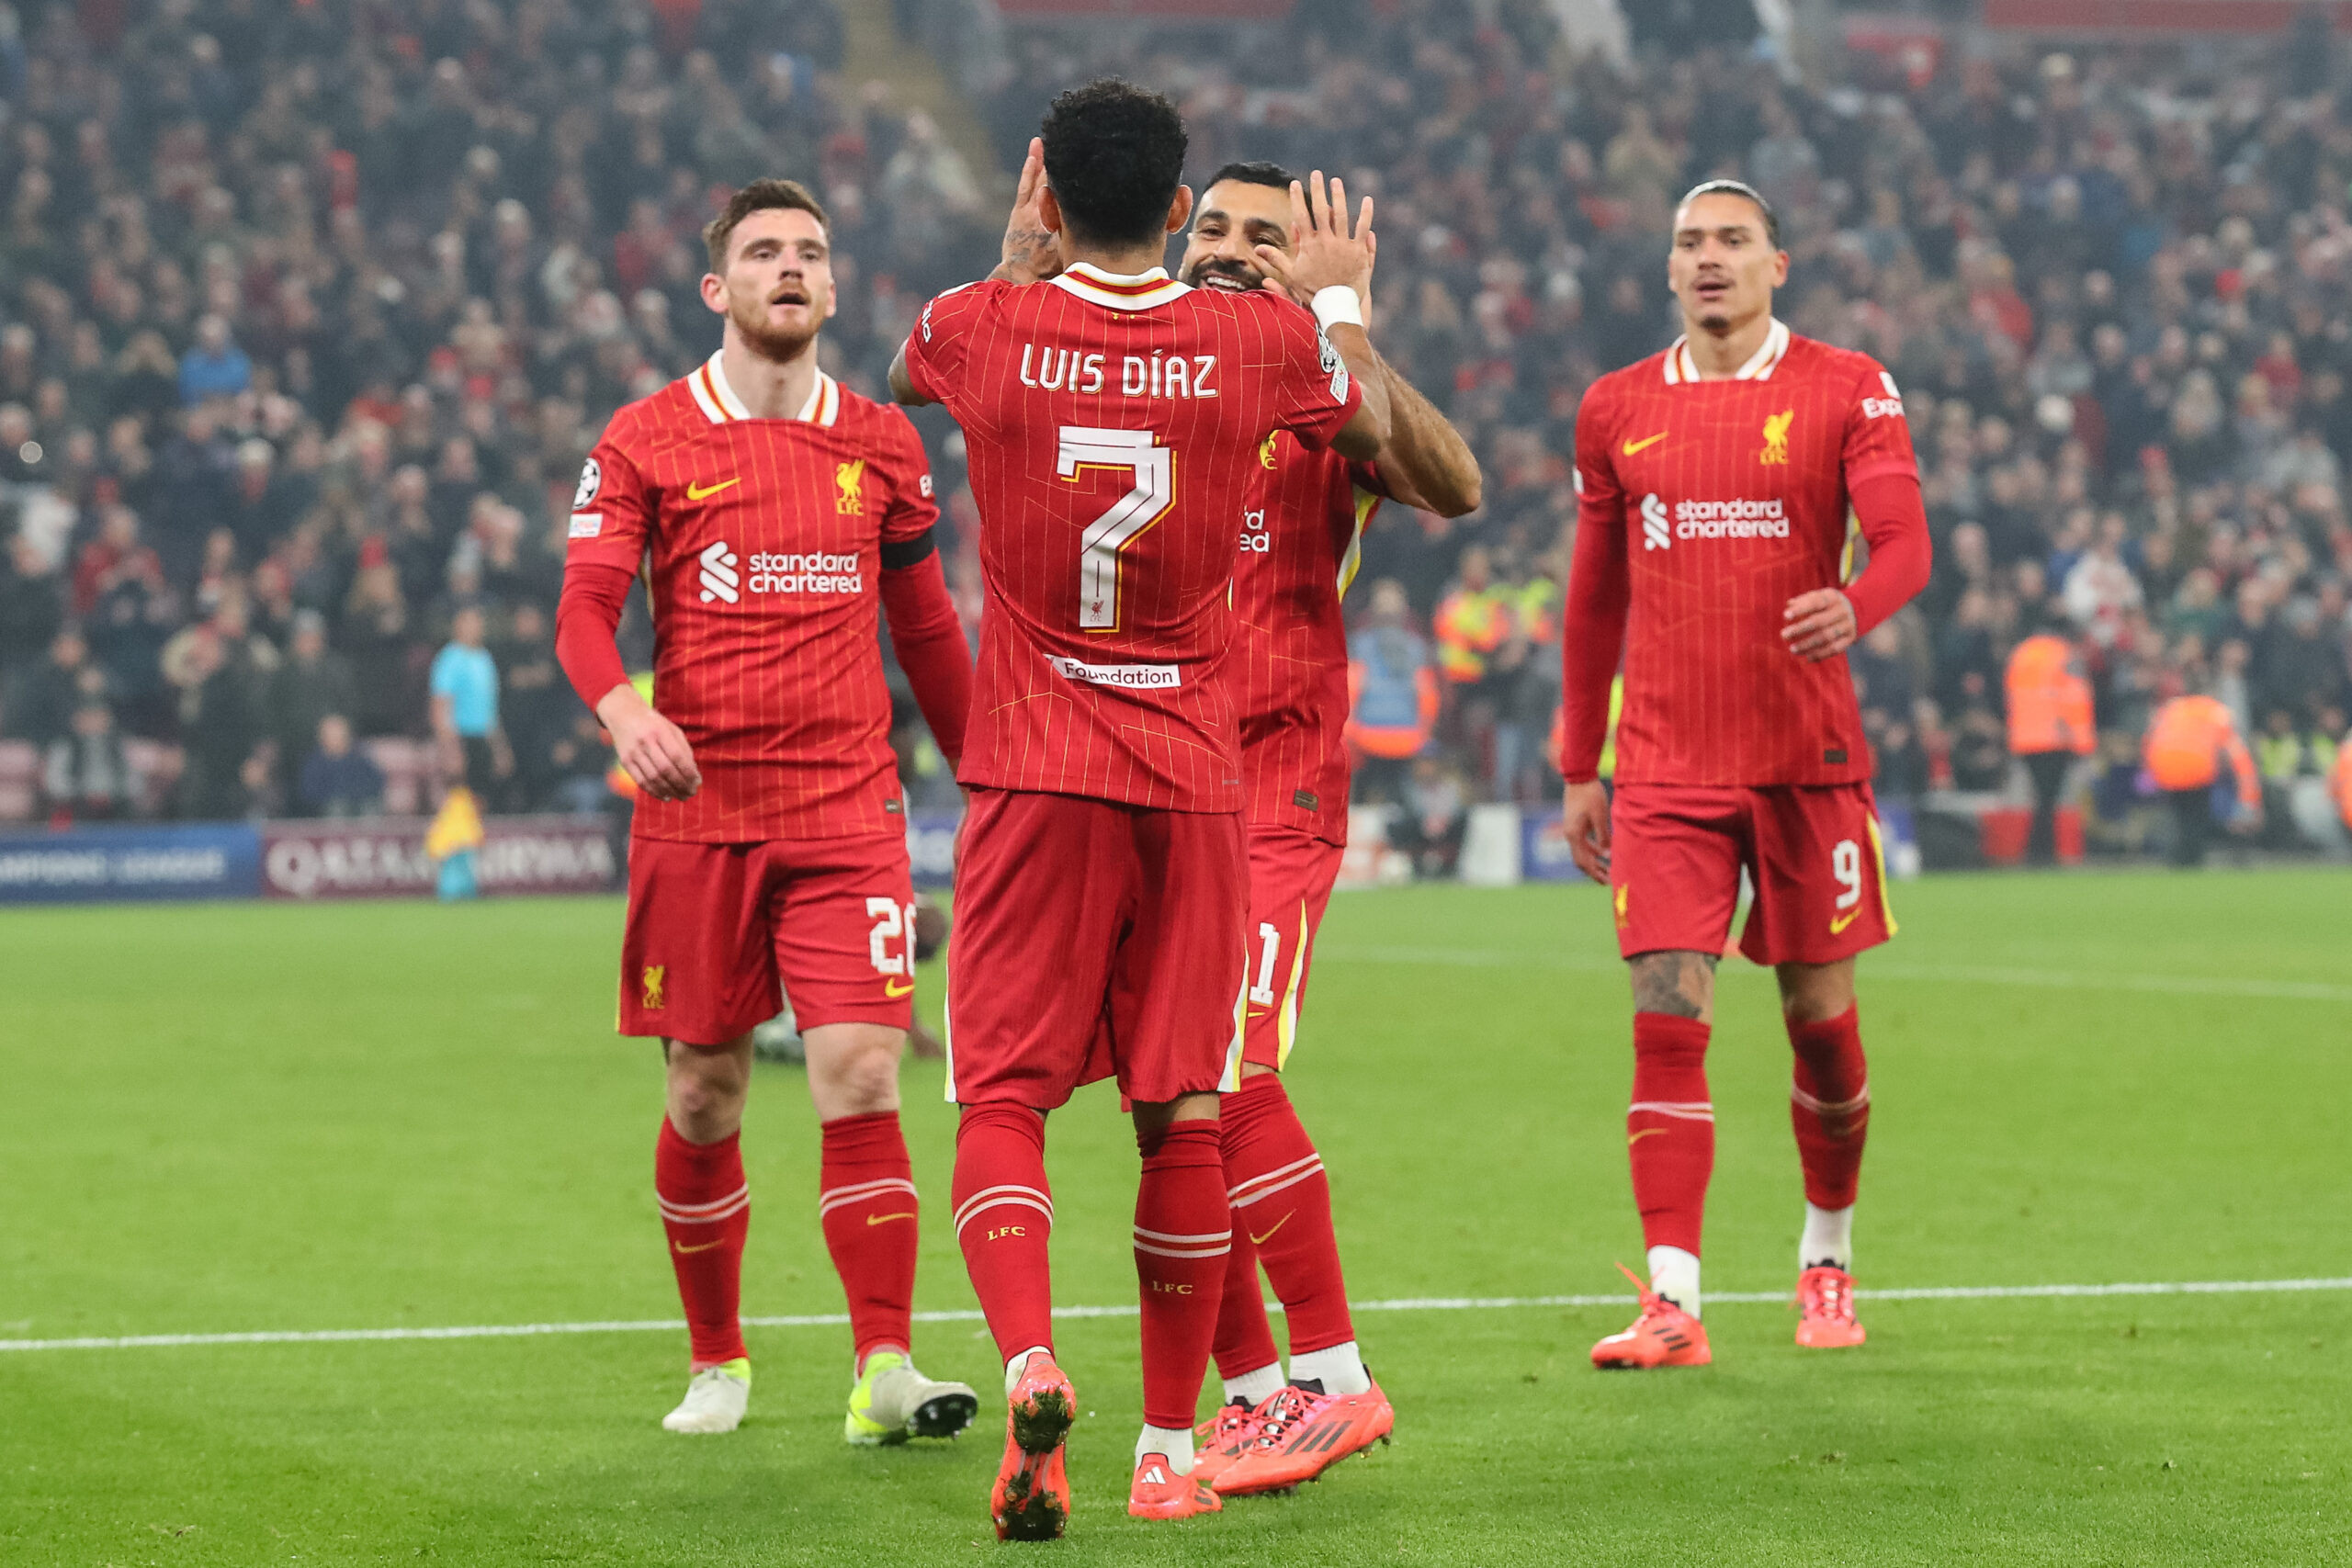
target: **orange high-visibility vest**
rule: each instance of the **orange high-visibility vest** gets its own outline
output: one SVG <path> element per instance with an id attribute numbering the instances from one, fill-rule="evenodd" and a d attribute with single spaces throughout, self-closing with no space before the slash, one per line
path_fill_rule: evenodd
<path id="1" fill-rule="evenodd" d="M 2217 779 L 2224 757 L 2234 771 L 2240 802 L 2252 808 L 2262 801 L 2259 777 L 2250 753 L 2238 736 L 2228 708 L 2211 696 L 2192 695 L 2172 699 L 2156 711 L 2144 741 L 2143 761 L 2158 787 L 2170 791 L 2210 787 Z"/>
<path id="2" fill-rule="evenodd" d="M 2005 680 L 2007 702 L 2010 751 L 2019 754 L 2066 751 L 2086 756 L 2096 750 L 2091 684 L 2082 672 L 2073 647 L 2058 636 L 2045 633 L 2028 637 L 2015 648 L 2007 663 Z"/>
<path id="3" fill-rule="evenodd" d="M 2352 829 L 2352 734 L 2348 734 L 2338 747 L 2329 780 L 2331 795 L 2347 829 Z"/>
<path id="4" fill-rule="evenodd" d="M 1502 645 L 1511 627 L 1511 610 L 1501 593 L 1492 589 L 1476 594 L 1459 588 L 1441 602 L 1435 615 L 1433 627 L 1440 667 L 1449 682 L 1466 683 L 1481 680 L 1487 670 L 1486 657 Z"/>

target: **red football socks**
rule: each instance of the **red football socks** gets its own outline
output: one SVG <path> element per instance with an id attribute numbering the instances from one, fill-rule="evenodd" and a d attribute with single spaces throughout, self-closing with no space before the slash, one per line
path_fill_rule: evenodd
<path id="1" fill-rule="evenodd" d="M 1045 1121 L 1037 1111 L 1008 1101 L 964 1106 L 958 1126 L 952 1192 L 955 1228 L 971 1281 L 1002 1359 L 1053 1343 L 1048 1244 L 1054 1211 L 1043 1157 Z"/>
<path id="2" fill-rule="evenodd" d="M 1231 1223 L 1216 1121 L 1202 1119 L 1179 1122 L 1156 1134 L 1137 1133 L 1142 1162 L 1135 1214 L 1134 1243 L 1141 1303 L 1141 1351 L 1146 1424 L 1173 1430 L 1191 1428 L 1212 1347 L 1230 1250 Z"/>
<path id="3" fill-rule="evenodd" d="M 1866 1062 L 1859 1032 L 1858 1006 L 1829 1021 L 1811 1022 L 1787 1019 L 1788 1032 L 1795 1055 L 1792 1098 L 1792 1117 L 1804 1170 L 1807 1202 L 1825 1210 L 1843 1210 L 1855 1202 L 1870 1111 Z"/>
<path id="4" fill-rule="evenodd" d="M 1331 1216 L 1330 1191 L 1323 1163 L 1291 1104 L 1281 1078 L 1272 1073 L 1245 1077 L 1240 1089 L 1221 1100 L 1221 1143 L 1234 1223 L 1237 1259 L 1247 1245 L 1284 1306 L 1292 1357 L 1340 1345 L 1354 1338 Z M 1227 1367 L 1223 1317 L 1221 1314 L 1218 1355 L 1220 1369 Z M 1257 1305 L 1260 1332 L 1270 1348 L 1262 1305 Z M 1254 1268 L 1250 1293 L 1255 1305 Z"/>
<path id="5" fill-rule="evenodd" d="M 1261 1291 L 1256 1250 L 1250 1244 L 1242 1221 L 1237 1216 L 1221 1291 L 1219 1312 L 1213 1342 L 1215 1362 L 1222 1377 L 1233 1381 L 1280 1362 L 1281 1358 L 1271 1331 Z"/>
<path id="6" fill-rule="evenodd" d="M 1699 1255 L 1705 1197 L 1714 1155 L 1714 1124 L 1704 1065 L 1711 1027 L 1702 1021 L 1640 1010 L 1634 1014 L 1634 1077 L 1627 1124 L 1633 1183 L 1647 1247 L 1670 1247 Z"/>
<path id="7" fill-rule="evenodd" d="M 665 1115 L 657 1143 L 655 1177 L 658 1201 L 690 1334 L 692 1365 L 695 1370 L 747 1356 L 739 1319 L 741 1263 L 748 1230 L 749 1194 L 740 1155 L 740 1134 L 708 1145 L 692 1145 L 679 1134 Z"/>
<path id="8" fill-rule="evenodd" d="M 821 1124 L 822 1156 L 819 1213 L 826 1243 L 847 1298 L 858 1368 L 870 1351 L 886 1348 L 904 1351 L 910 1347 L 911 1296 L 917 1260 L 919 1202 L 897 1111 L 885 1111 L 838 1118 Z"/>

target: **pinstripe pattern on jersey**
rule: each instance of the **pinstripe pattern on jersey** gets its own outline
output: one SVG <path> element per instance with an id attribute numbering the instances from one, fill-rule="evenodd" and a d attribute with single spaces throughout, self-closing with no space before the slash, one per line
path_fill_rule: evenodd
<path id="1" fill-rule="evenodd" d="M 1884 372 L 1871 357 L 1795 335 L 1776 321 L 1764 348 L 1734 379 L 1697 380 L 1684 344 L 1601 378 L 1589 389 L 1577 417 L 1580 526 L 1607 529 L 1630 577 L 1624 702 L 1617 736 L 1617 782 L 1701 785 L 1827 784 L 1868 780 L 1872 769 L 1845 658 L 1808 664 L 1788 653 L 1781 637 L 1785 603 L 1794 595 L 1845 581 L 1850 487 L 1884 472 L 1917 472 L 1907 428 Z M 1787 517 L 1786 537 L 1687 536 L 1684 503 L 1777 502 Z"/>
<path id="2" fill-rule="evenodd" d="M 1231 811 L 1242 807 L 1238 728 L 1230 685 L 1219 673 L 1234 637 L 1228 595 L 1250 473 L 1265 435 L 1281 427 L 1325 444 L 1355 411 L 1359 391 L 1336 383 L 1310 315 L 1284 300 L 1171 286 L 1159 270 L 1130 279 L 1073 267 L 1065 287 L 968 286 L 933 299 L 907 344 L 907 367 L 919 390 L 946 405 L 965 429 L 987 592 L 972 717 L 959 776 L 967 784 L 1078 795 L 1159 809 Z M 1080 626 L 1081 536 L 1135 484 L 1133 470 L 1088 466 L 1058 477 L 1061 430 L 1147 431 L 1172 454 L 1173 500 L 1119 552 L 1118 626 L 1093 632 Z M 1140 690 L 1113 687 L 1060 674 L 1053 660 L 1097 666 L 1174 666 L 1179 683 Z"/>
<path id="3" fill-rule="evenodd" d="M 1351 766 L 1343 738 L 1349 705 L 1346 629 L 1340 601 L 1357 557 L 1360 535 L 1380 499 L 1361 485 L 1374 479 L 1366 466 L 1305 446 L 1288 433 L 1278 433 L 1260 448 L 1244 515 L 1257 526 L 1246 528 L 1235 580 L 1236 640 L 1227 667 L 1239 714 L 1247 820 L 1298 828 L 1329 843 L 1345 844 Z"/>
<path id="4" fill-rule="evenodd" d="M 639 797 L 634 832 L 649 838 L 719 843 L 901 831 L 895 760 L 888 743 L 889 701 L 878 644 L 879 545 L 919 536 L 936 520 L 922 443 L 903 413 L 845 390 L 822 372 L 797 419 L 753 418 L 726 380 L 717 355 L 685 378 L 617 412 L 593 453 L 602 478 L 582 508 L 600 516 L 594 535 L 571 540 L 569 558 L 646 570 L 656 638 L 654 705 L 686 732 L 705 783 L 683 803 Z M 754 558 L 815 556 L 852 560 L 851 571 L 753 572 Z M 762 577 L 832 579 L 832 582 L 763 592 Z M 718 547 L 726 556 L 714 568 L 703 555 Z"/>

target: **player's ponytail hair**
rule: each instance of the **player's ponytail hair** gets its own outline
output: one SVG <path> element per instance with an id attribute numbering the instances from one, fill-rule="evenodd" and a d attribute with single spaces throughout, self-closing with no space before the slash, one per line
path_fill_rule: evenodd
<path id="1" fill-rule="evenodd" d="M 802 210 L 810 214 L 830 235 L 830 219 L 819 200 L 808 188 L 793 179 L 757 178 L 737 191 L 720 214 L 705 226 L 703 233 L 711 272 L 725 273 L 733 232 L 744 219 L 756 211 L 776 209 Z"/>
<path id="2" fill-rule="evenodd" d="M 1777 215 L 1769 202 L 1754 188 L 1744 182 L 1728 178 L 1715 178 L 1702 182 L 1686 192 L 1677 204 L 1676 210 L 1678 214 L 1693 200 L 1703 196 L 1720 194 L 1737 197 L 1753 204 L 1762 217 L 1769 243 L 1777 251 L 1781 246 L 1781 234 Z"/>

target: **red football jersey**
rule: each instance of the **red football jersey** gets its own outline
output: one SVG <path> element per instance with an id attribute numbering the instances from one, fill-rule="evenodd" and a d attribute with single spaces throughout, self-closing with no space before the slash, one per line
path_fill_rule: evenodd
<path id="1" fill-rule="evenodd" d="M 1361 533 L 1381 501 L 1374 467 L 1304 446 L 1293 434 L 1277 432 L 1260 446 L 1244 508 L 1234 599 L 1237 637 L 1227 670 L 1238 713 L 1247 818 L 1251 826 L 1277 825 L 1302 829 L 1335 845 L 1347 840 L 1351 763 L 1342 736 L 1350 708 L 1347 643 L 1341 600 L 1360 559 Z"/>
<path id="2" fill-rule="evenodd" d="M 1790 653 L 1781 637 L 1786 602 L 1799 593 L 1846 582 L 1851 569 L 1850 488 L 1879 475 L 1917 471 L 1901 401 L 1892 378 L 1870 356 L 1793 335 L 1776 320 L 1762 348 L 1732 379 L 1699 380 L 1684 343 L 1598 379 L 1584 396 L 1576 428 L 1579 524 L 1570 602 L 1627 606 L 1623 705 L 1618 727 L 1616 782 L 1700 785 L 1824 784 L 1868 780 L 1872 769 L 1845 658 L 1807 663 Z M 1611 673 L 1598 649 L 1566 637 L 1566 774 L 1590 776 L 1605 732 Z"/>
<path id="3" fill-rule="evenodd" d="M 878 639 L 880 545 L 920 537 L 937 519 L 922 444 L 905 414 L 849 391 L 820 373 L 809 403 L 797 419 L 753 419 L 728 385 L 716 355 L 688 377 L 616 412 L 588 461 L 572 507 L 568 559 L 645 570 L 656 639 L 654 706 L 685 732 L 703 776 L 699 793 L 680 803 L 639 796 L 634 830 L 644 837 L 724 843 L 900 830 L 899 789 L 888 738 L 890 706 Z"/>
<path id="4" fill-rule="evenodd" d="M 1307 313 L 1270 295 L 1193 289 L 1157 270 L 1125 278 L 1080 264 L 1046 285 L 984 282 L 946 292 L 927 304 L 904 355 L 915 389 L 947 407 L 965 430 L 986 588 L 975 701 L 959 777 L 967 784 L 1084 795 L 1159 809 L 1234 811 L 1243 805 L 1233 697 L 1217 667 L 1233 637 L 1228 593 L 1236 565 L 1235 530 L 1258 449 L 1270 431 L 1289 429 L 1310 447 L 1325 447 L 1358 408 L 1362 394 Z"/>

